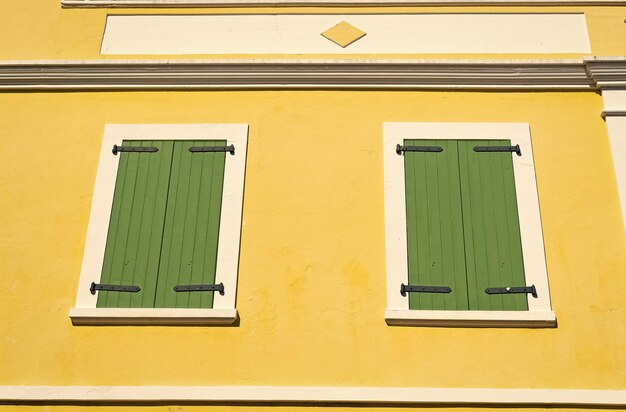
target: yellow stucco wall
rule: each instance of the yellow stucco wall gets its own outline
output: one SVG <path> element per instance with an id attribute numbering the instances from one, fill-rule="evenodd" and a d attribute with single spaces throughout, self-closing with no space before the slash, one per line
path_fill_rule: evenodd
<path id="1" fill-rule="evenodd" d="M 295 91 L 261 91 L 0 93 L 0 385 L 243 385 L 497 388 L 626 389 L 626 241 L 600 95 L 593 92 Z M 390 327 L 385 324 L 386 290 L 383 191 L 382 123 L 395 121 L 418 122 L 529 122 L 535 158 L 552 304 L 559 322 L 556 329 L 497 329 Z M 74 305 L 103 130 L 106 123 L 249 123 L 249 137 L 237 304 L 241 321 L 235 327 L 72 327 L 67 311 Z M 142 9 L 60 9 L 60 0 L 0 1 L 0 61 L 56 59 L 161 59 L 263 57 L 339 57 L 335 56 L 216 56 L 101 56 L 99 50 L 107 14 L 394 13 L 585 13 L 593 56 L 626 56 L 626 7 L 589 6 L 545 7 L 429 7 Z M 344 55 L 340 58 L 493 59 L 582 59 L 582 54 L 497 54 L 443 55 Z M 330 406 L 229 406 L 227 411 L 388 411 L 394 408 L 358 408 Z M 124 411 L 129 406 L 30 406 L 0 405 L 0 411 Z M 224 411 L 224 406 L 143 406 L 141 412 Z M 436 408 L 442 412 L 469 412 L 469 408 Z"/>
<path id="2" fill-rule="evenodd" d="M 4 1 L 0 3 L 0 14 L 3 18 L 0 27 L 0 60 L 80 59 L 155 58 L 155 56 L 110 55 L 102 56 L 99 52 L 107 14 L 235 14 L 318 13 L 348 14 L 353 13 L 585 13 L 592 50 L 592 55 L 605 56 L 615 56 L 626 55 L 626 26 L 624 22 L 626 7 L 609 6 L 541 7 L 390 7 L 356 7 L 350 8 L 334 7 L 326 8 L 316 7 L 296 8 L 290 7 L 268 8 L 248 8 L 136 9 L 61 9 L 59 0 L 32 0 L 28 6 L 18 1 Z M 580 58 L 584 54 L 560 54 L 556 55 L 538 54 L 473 54 L 459 55 L 441 54 L 425 55 L 395 55 L 406 58 L 528 59 L 563 58 Z M 184 56 L 178 55 L 171 58 L 195 58 L 244 57 L 240 56 Z M 370 55 L 343 55 L 342 58 L 373 57 Z M 289 57 L 289 56 L 266 56 L 265 57 Z M 377 57 L 395 57 L 381 55 Z"/>
<path id="3" fill-rule="evenodd" d="M 0 128 L 2 161 L 0 165 L 0 326 L 0 385 L 268 385 L 626 389 L 626 315 L 623 292 L 626 288 L 626 244 L 600 96 L 593 93 L 524 93 L 301 91 L 224 92 L 0 93 Z M 386 305 L 383 197 L 382 124 L 386 121 L 493 122 L 529 122 L 533 141 L 552 301 L 560 325 L 555 330 L 388 327 L 382 316 Z M 235 123 L 250 124 L 237 306 L 242 320 L 238 327 L 72 327 L 67 312 L 74 304 L 103 129 L 106 123 Z"/>

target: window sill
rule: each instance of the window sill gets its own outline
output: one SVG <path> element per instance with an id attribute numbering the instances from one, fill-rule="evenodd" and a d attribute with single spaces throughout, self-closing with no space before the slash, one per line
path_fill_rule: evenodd
<path id="1" fill-rule="evenodd" d="M 441 311 L 419 310 L 385 310 L 385 319 L 388 325 L 393 326 L 430 326 L 453 327 L 509 327 L 532 328 L 553 328 L 557 326 L 556 317 L 553 311 Z"/>
<path id="2" fill-rule="evenodd" d="M 176 326 L 183 325 L 199 326 L 218 325 L 226 326 L 233 325 L 239 317 L 236 309 L 146 309 L 139 308 L 135 309 L 121 308 L 71 308 L 69 314 L 73 325 L 172 325 Z"/>

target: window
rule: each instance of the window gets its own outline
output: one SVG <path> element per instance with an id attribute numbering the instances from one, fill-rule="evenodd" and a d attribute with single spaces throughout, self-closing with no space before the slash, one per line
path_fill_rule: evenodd
<path id="1" fill-rule="evenodd" d="M 108 125 L 105 131 L 94 193 L 76 306 L 69 312 L 74 324 L 232 324 L 237 318 L 235 304 L 248 125 Z"/>
<path id="2" fill-rule="evenodd" d="M 388 307 L 385 318 L 389 324 L 411 325 L 492 326 L 555 326 L 556 318 L 551 310 L 529 126 L 524 124 L 442 123 L 386 123 L 384 127 L 385 205 Z M 495 152 L 484 147 L 514 147 L 518 145 L 521 155 L 511 151 Z M 397 150 L 397 145 L 408 147 L 404 150 Z M 536 294 L 527 289 L 534 286 Z"/>

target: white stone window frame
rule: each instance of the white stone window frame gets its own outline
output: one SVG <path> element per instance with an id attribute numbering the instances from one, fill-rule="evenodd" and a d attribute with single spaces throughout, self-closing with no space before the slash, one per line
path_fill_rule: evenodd
<path id="1" fill-rule="evenodd" d="M 135 324 L 192 325 L 229 325 L 236 322 L 238 315 L 235 307 L 241 230 L 245 168 L 247 152 L 248 124 L 108 124 L 105 128 L 100 155 L 81 271 L 75 307 L 70 309 L 69 315 L 74 325 L 131 325 Z M 226 140 L 228 145 L 235 144 L 235 155 L 226 154 L 215 282 L 224 284 L 224 295 L 214 294 L 213 309 L 145 308 L 96 308 L 97 295 L 92 295 L 89 289 L 92 282 L 100 282 L 118 167 L 120 157 L 112 154 L 113 144 L 121 145 L 123 140 Z"/>
<path id="2" fill-rule="evenodd" d="M 542 230 L 529 125 L 525 123 L 426 123 L 386 122 L 383 127 L 384 187 L 387 285 L 387 307 L 384 318 L 389 325 L 490 327 L 556 327 L 556 317 L 551 308 Z M 528 296 L 529 311 L 507 311 L 409 310 L 409 298 L 400 295 L 400 283 L 408 284 L 408 274 L 404 158 L 396 153 L 396 144 L 403 144 L 404 139 L 474 140 L 509 139 L 513 145 L 519 144 L 522 156 L 512 155 L 520 224 L 520 229 L 526 284 L 536 286 L 538 297 Z"/>

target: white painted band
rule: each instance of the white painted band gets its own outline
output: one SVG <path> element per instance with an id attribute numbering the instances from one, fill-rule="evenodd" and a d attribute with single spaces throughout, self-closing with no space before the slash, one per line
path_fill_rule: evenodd
<path id="1" fill-rule="evenodd" d="M 556 326 L 556 314 L 552 311 L 443 311 L 421 310 L 385 310 L 385 319 L 387 324 L 395 326 L 434 326 L 457 327 L 502 327 L 543 328 Z"/>
<path id="2" fill-rule="evenodd" d="M 433 54 L 456 53 L 587 53 L 591 52 L 584 13 L 423 13 L 418 14 L 283 14 L 227 15 L 108 15 L 101 50 L 102 54 L 182 55 L 197 54 L 372 54 L 424 53 Z M 344 49 L 320 34 L 343 20 L 367 34 Z"/>
<path id="3" fill-rule="evenodd" d="M 272 59 L 160 60 L 46 60 L 0 61 L 0 90 L 174 90 L 269 89 L 427 89 L 508 90 L 626 90 L 626 57 L 603 57 L 594 56 L 581 59 L 519 60 L 487 60 L 353 59 L 302 59 L 296 58 Z"/>
<path id="4" fill-rule="evenodd" d="M 202 309 L 138 308 L 71 308 L 69 314 L 74 325 L 198 325 L 202 325 L 206 326 L 211 325 L 231 325 L 237 320 L 238 316 L 236 309 Z"/>
<path id="5" fill-rule="evenodd" d="M 301 89 L 334 88 L 381 89 L 467 89 L 590 90 L 595 90 L 594 80 L 610 81 L 615 77 L 621 78 L 626 71 L 626 62 L 617 60 L 611 61 L 571 59 L 549 60 L 452 60 L 372 59 L 232 59 L 210 60 L 63 60 L 7 61 L 0 62 L 0 90 L 118 90 L 139 89 L 143 90 L 234 89 Z"/>
<path id="6" fill-rule="evenodd" d="M 422 6 L 430 6 L 447 5 L 452 6 L 475 5 L 481 6 L 488 5 L 526 5 L 530 6 L 543 5 L 557 5 L 561 6 L 570 5 L 609 5 L 622 6 L 626 4 L 625 0 L 61 0 L 61 5 L 66 8 L 73 7 L 140 7 L 144 8 L 153 7 L 212 7 L 235 6 L 270 6 L 274 7 L 278 5 L 289 6 L 379 6 L 387 5 Z"/>
<path id="7" fill-rule="evenodd" d="M 576 407 L 583 406 L 622 407 L 626 406 L 626 390 L 524 389 L 466 388 L 399 388 L 377 387 L 307 387 L 285 386 L 0 386 L 0 403 L 20 402 L 91 403 L 113 402 L 122 404 L 145 403 L 224 403 L 231 402 L 254 403 L 289 404 L 304 402 L 308 404 L 329 403 L 352 403 L 368 405 L 469 405 L 486 406 L 484 405 L 517 406 L 559 406 Z"/>

